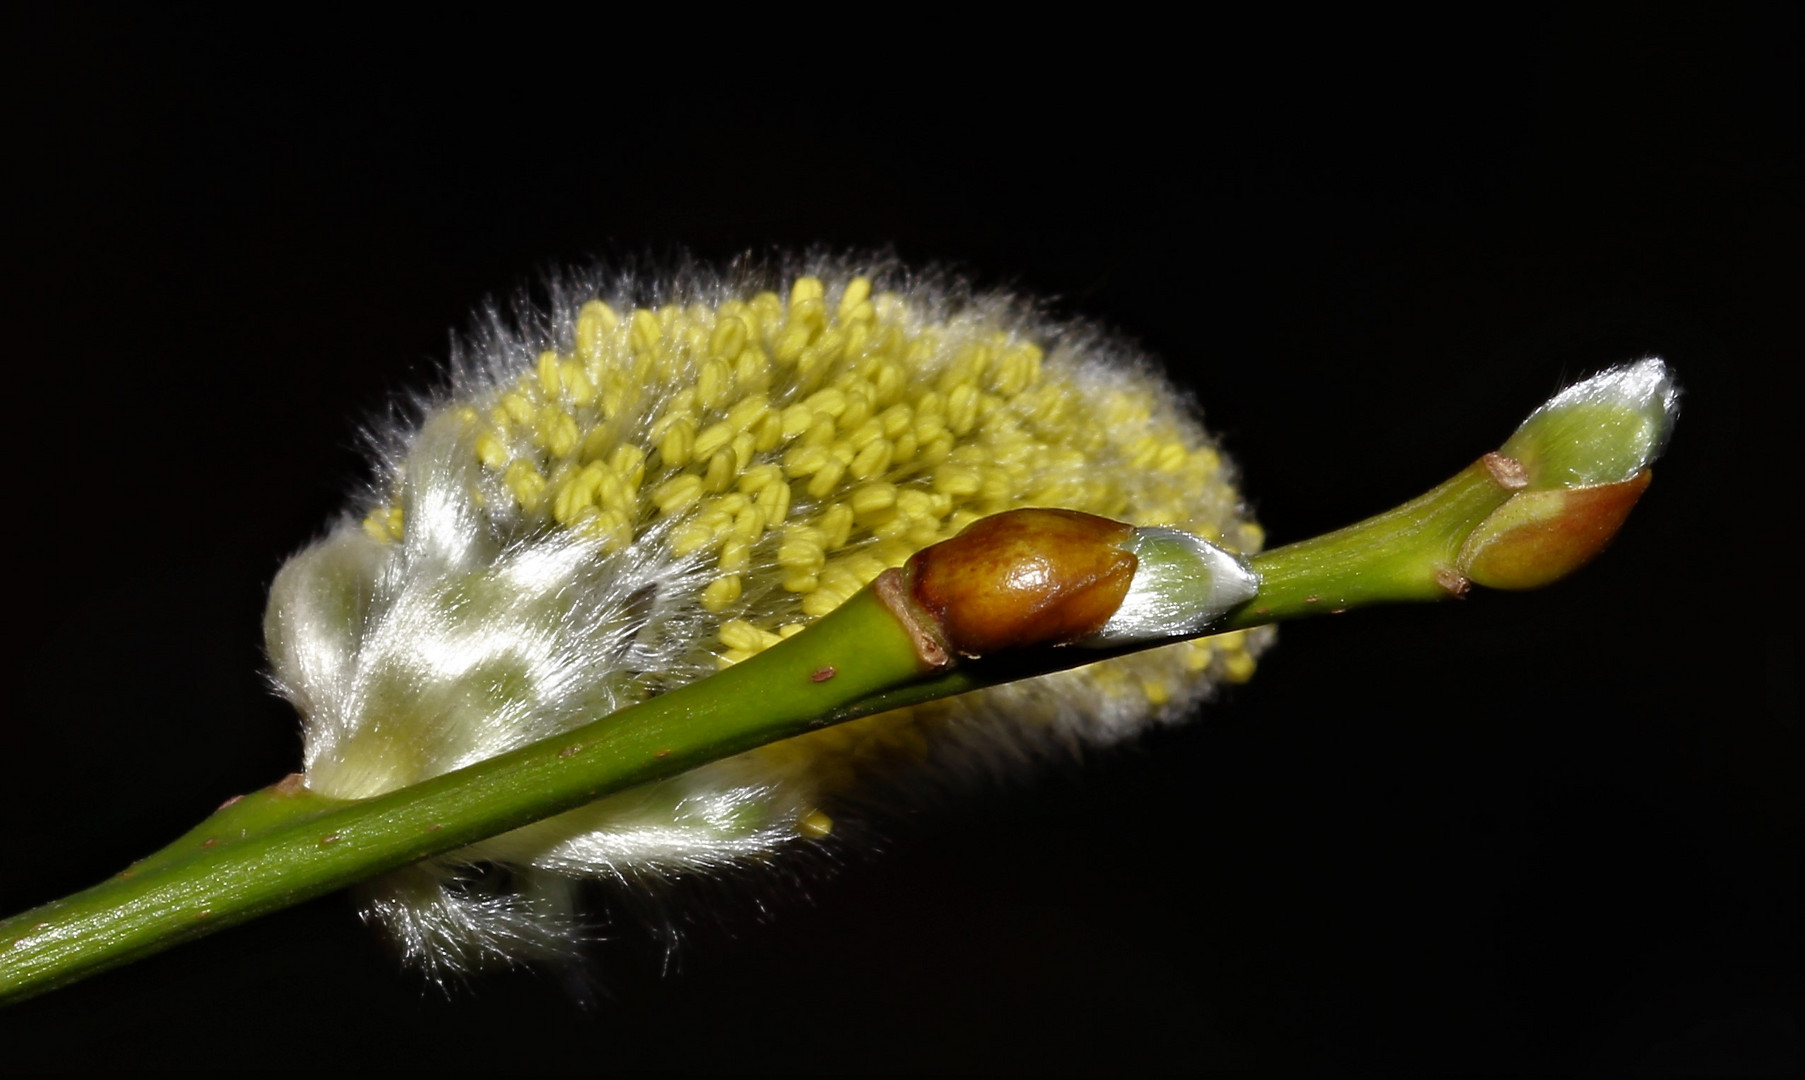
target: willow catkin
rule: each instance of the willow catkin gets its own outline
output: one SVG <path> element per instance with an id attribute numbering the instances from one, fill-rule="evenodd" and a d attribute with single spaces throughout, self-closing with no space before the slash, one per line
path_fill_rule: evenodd
<path id="1" fill-rule="evenodd" d="M 1060 507 L 1192 532 L 1232 550 L 1257 551 L 1262 533 L 1246 516 L 1230 468 L 1184 401 L 1137 351 L 1086 326 L 1054 320 L 1024 300 L 886 266 L 825 259 L 811 265 L 560 282 L 546 310 L 508 321 L 494 315 L 454 359 L 449 389 L 421 406 L 418 422 L 391 432 L 371 498 L 282 570 L 272 590 L 265 631 L 276 682 L 304 715 L 306 784 L 327 797 L 362 798 L 414 783 L 590 721 L 749 657 L 809 625 L 889 567 L 986 515 L 1021 506 Z M 568 883 L 595 876 L 646 887 L 670 875 L 730 868 L 833 842 L 835 818 L 862 801 L 1110 742 L 1183 715 L 1217 682 L 1246 680 L 1265 637 L 1259 632 L 1202 639 L 816 731 L 637 788 L 378 880 L 365 913 L 395 935 L 408 958 L 436 973 L 566 949 L 575 934 Z M 472 865 L 505 867 L 471 886 Z"/>

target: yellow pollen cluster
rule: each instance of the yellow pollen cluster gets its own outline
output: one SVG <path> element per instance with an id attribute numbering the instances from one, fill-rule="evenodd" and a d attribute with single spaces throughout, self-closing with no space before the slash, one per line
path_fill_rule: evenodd
<path id="1" fill-rule="evenodd" d="M 754 655 L 830 611 L 884 570 L 986 515 L 1021 506 L 1067 507 L 1144 524 L 1180 526 L 1231 548 L 1258 548 L 1258 527 L 1242 518 L 1219 457 L 1155 379 L 1088 370 L 1073 356 L 1048 355 L 1017 323 L 977 303 L 945 314 L 922 312 L 861 276 L 834 283 L 800 276 L 785 296 L 767 290 L 743 299 L 618 310 L 597 299 L 580 306 L 568 347 L 541 353 L 530 370 L 462 412 L 485 507 L 517 516 L 523 527 L 585 530 L 615 554 L 647 542 L 710 568 L 697 602 L 720 620 L 713 648 L 723 665 Z M 1250 676 L 1254 661 L 1241 634 L 1172 646 L 1160 663 L 1111 662 L 1091 675 L 1109 690 L 1161 706 L 1195 676 L 1240 681 Z M 919 754 L 928 738 L 920 723 L 889 713 L 761 750 L 775 759 L 797 754 L 845 757 L 881 748 Z M 379 506 L 364 523 L 371 535 L 395 541 L 405 535 L 400 510 Z M 825 815 L 802 827 L 825 831 Z"/>

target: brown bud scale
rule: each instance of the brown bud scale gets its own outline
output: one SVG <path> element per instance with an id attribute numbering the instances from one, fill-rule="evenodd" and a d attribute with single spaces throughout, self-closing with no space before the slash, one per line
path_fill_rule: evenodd
<path id="1" fill-rule="evenodd" d="M 1132 582 L 1138 559 L 1120 546 L 1134 534 L 1133 526 L 1070 510 L 1024 509 L 991 516 L 972 524 L 954 538 L 918 552 L 904 568 L 909 602 L 937 628 L 947 650 L 961 656 L 981 656 L 1004 650 L 1068 643 L 1096 634 L 1117 611 Z"/>

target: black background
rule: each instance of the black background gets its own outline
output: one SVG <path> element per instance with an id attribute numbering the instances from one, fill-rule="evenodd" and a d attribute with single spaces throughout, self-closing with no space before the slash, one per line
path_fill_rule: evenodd
<path id="1" fill-rule="evenodd" d="M 380 31 L 353 10 L 242 25 L 175 9 L 131 24 L 98 15 L 5 26 L 7 473 L 3 906 L 10 911 L 92 883 L 298 760 L 296 720 L 261 684 L 258 624 L 265 586 L 283 558 L 318 533 L 360 474 L 357 427 L 402 389 L 428 382 L 469 310 L 560 265 L 687 251 L 710 261 L 769 247 L 888 248 L 912 263 L 947 262 L 1119 328 L 1165 360 L 1235 456 L 1274 543 L 1337 526 L 1423 490 L 1495 443 L 1561 382 L 1652 352 L 1669 358 L 1686 390 L 1682 420 L 1655 484 L 1610 554 L 1555 590 L 1288 627 L 1253 682 L 1135 747 L 921 814 L 807 889 L 692 888 L 682 909 L 693 923 L 672 975 L 623 910 L 595 959 L 597 1002 L 581 1009 L 555 975 L 503 974 L 446 1000 L 400 972 L 339 896 L 305 905 L 0 1013 L 5 1065 L 191 1063 L 244 1068 L 450 1065 L 685 1070 L 1780 1073 L 1799 1065 L 1799 802 L 1796 470 L 1802 221 L 1797 13 L 1787 4 L 1686 18 L 1513 15 L 1508 22 L 1277 18 L 1265 22 L 1026 24 L 987 37 L 944 14 L 783 9 L 532 21 L 506 13 Z"/>

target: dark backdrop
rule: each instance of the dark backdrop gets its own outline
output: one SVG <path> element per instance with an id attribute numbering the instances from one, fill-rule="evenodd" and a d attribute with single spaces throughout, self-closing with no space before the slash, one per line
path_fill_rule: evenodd
<path id="1" fill-rule="evenodd" d="M 1340 525 L 1420 491 L 1492 446 L 1561 381 L 1652 352 L 1669 358 L 1686 390 L 1682 421 L 1652 490 L 1609 556 L 1555 590 L 1289 627 L 1257 676 L 1186 725 L 1088 763 L 921 815 L 806 896 L 690 889 L 694 927 L 671 975 L 622 911 L 596 962 L 602 997 L 584 1011 L 553 976 L 503 975 L 446 1001 L 398 970 L 340 896 L 314 902 L 0 1014 L 0 1060 L 9 1065 L 199 1063 L 233 1067 L 450 1065 L 704 1070 L 1776 1072 L 1798 1065 L 1799 852 L 1796 509 L 1801 207 L 1796 13 L 1783 4 L 1683 19 L 1514 16 L 1506 23 L 1280 19 L 1187 27 L 1092 16 L 1085 26 L 1020 25 L 989 39 L 947 15 L 779 10 L 528 21 L 507 13 L 379 31 L 356 12 L 275 11 L 238 26 L 197 12 L 10 20 L 4 31 L 6 354 L 8 692 L 1 767 L 7 911 L 88 885 L 297 761 L 296 720 L 261 684 L 258 623 L 267 579 L 328 520 L 360 472 L 355 432 L 397 392 L 429 379 L 470 308 L 564 264 L 686 250 L 710 261 L 769 247 L 888 248 L 1042 295 L 1140 339 L 1202 402 L 1276 543 Z"/>

